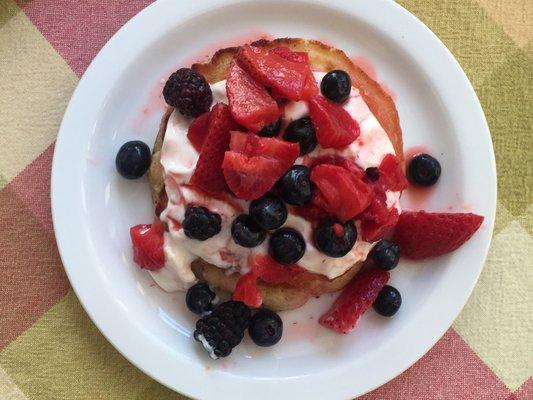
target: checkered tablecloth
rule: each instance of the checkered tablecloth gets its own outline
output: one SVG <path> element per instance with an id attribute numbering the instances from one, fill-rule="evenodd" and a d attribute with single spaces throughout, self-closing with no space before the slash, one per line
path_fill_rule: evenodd
<path id="1" fill-rule="evenodd" d="M 119 27 L 151 1 L 147 0 L 0 0 L 0 399 L 18 400 L 27 399 L 184 399 L 143 374 L 123 358 L 104 338 L 87 317 L 70 287 L 62 267 L 54 239 L 50 209 L 50 169 L 56 135 L 66 105 L 78 80 L 99 49 Z M 396 379 L 364 397 L 368 400 L 474 399 L 533 400 L 532 355 L 533 331 L 532 317 L 533 223 L 532 175 L 533 169 L 533 0 L 400 0 L 401 4 L 414 13 L 438 35 L 456 56 L 474 85 L 490 124 L 498 168 L 499 194 L 496 228 L 486 266 L 469 302 L 453 326 L 426 356 Z"/>

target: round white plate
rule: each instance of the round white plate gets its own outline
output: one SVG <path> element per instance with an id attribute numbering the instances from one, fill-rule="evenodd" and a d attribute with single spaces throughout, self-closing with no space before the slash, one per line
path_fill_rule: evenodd
<path id="1" fill-rule="evenodd" d="M 463 71 L 448 50 L 419 20 L 392 1 L 374 0 L 239 1 L 235 0 L 181 1 L 161 0 L 148 7 L 124 26 L 101 51 L 81 79 L 65 114 L 56 144 L 52 178 L 52 209 L 58 247 L 72 286 L 90 317 L 110 342 L 135 365 L 160 382 L 177 391 L 198 398 L 309 399 L 348 398 L 370 391 L 401 373 L 423 355 L 444 334 L 465 303 L 482 269 L 492 233 L 496 201 L 495 163 L 489 132 L 480 104 Z M 325 295 L 297 311 L 282 313 L 286 331 L 280 344 L 270 349 L 257 348 L 247 338 L 227 360 L 211 361 L 190 336 L 196 319 L 185 309 L 182 294 L 168 294 L 156 287 L 148 274 L 133 264 L 129 238 L 129 226 L 150 222 L 153 214 L 147 180 L 127 181 L 116 175 L 114 164 L 115 152 L 126 140 L 141 139 L 152 145 L 162 109 L 157 95 L 170 72 L 210 46 L 212 50 L 227 44 L 229 39 L 264 32 L 276 37 L 316 38 L 373 61 L 379 77 L 395 94 L 406 146 L 427 145 L 442 163 L 443 173 L 439 184 L 422 206 L 429 210 L 468 210 L 486 216 L 481 230 L 467 243 L 452 254 L 426 262 L 412 263 L 404 261 L 392 274 L 392 284 L 401 290 L 405 304 L 393 319 L 384 319 L 369 311 L 350 335 L 339 336 L 319 326 L 316 320 L 334 299 Z"/>

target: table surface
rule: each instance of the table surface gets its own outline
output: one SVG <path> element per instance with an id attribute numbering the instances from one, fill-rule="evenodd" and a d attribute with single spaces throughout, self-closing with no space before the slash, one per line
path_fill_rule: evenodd
<path id="1" fill-rule="evenodd" d="M 2 229 L 0 240 L 0 399 L 185 399 L 146 376 L 127 361 L 107 342 L 88 318 L 70 287 L 62 267 L 54 238 L 50 209 L 50 170 L 56 134 L 67 103 L 79 79 L 97 52 L 117 29 L 151 1 L 147 0 L 18 0 L 0 0 L 0 225 Z M 398 399 L 533 399 L 532 313 L 533 229 L 533 152 L 530 147 L 533 132 L 533 0 L 400 0 L 401 4 L 416 15 L 436 33 L 458 59 L 476 90 L 489 122 L 497 160 L 499 197 L 495 232 L 485 268 L 469 302 L 448 332 L 419 362 L 394 380 L 362 398 L 369 400 Z"/>

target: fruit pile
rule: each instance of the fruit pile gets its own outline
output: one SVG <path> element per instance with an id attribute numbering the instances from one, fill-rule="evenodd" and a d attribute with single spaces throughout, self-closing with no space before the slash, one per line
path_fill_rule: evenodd
<path id="1" fill-rule="evenodd" d="M 231 238 L 238 246 L 253 248 L 268 240 L 268 254 L 257 254 L 249 259 L 249 271 L 238 279 L 231 301 L 214 306 L 215 295 L 205 283 L 199 283 L 188 290 L 186 301 L 189 309 L 202 317 L 197 324 L 194 336 L 214 358 L 227 356 L 242 339 L 247 328 L 254 343 L 264 346 L 275 344 L 281 338 L 282 322 L 278 315 L 268 310 L 252 311 L 263 303 L 259 283 L 298 287 L 305 281 L 327 278 L 309 272 L 298 265 L 306 250 L 306 240 L 299 231 L 284 226 L 290 212 L 299 215 L 312 223 L 314 246 L 328 257 L 344 257 L 352 250 L 358 238 L 376 244 L 370 254 L 372 267 L 358 274 L 345 288 L 330 310 L 320 318 L 320 324 L 340 333 L 347 333 L 355 326 L 360 316 L 371 306 L 382 316 L 393 316 L 398 310 L 402 301 L 399 290 L 389 285 L 390 271 L 398 265 L 400 254 L 405 258 L 420 259 L 438 256 L 454 250 L 470 238 L 482 223 L 483 217 L 472 214 L 428 213 L 423 211 L 398 213 L 396 208 L 387 206 L 387 192 L 400 192 L 410 184 L 425 187 L 434 185 L 440 177 L 441 167 L 436 159 L 427 154 L 419 154 L 409 161 L 406 178 L 401 161 L 393 154 L 387 154 L 378 166 L 363 170 L 351 159 L 334 155 L 310 157 L 316 148 L 343 150 L 361 135 L 358 124 L 343 107 L 350 95 L 352 86 L 349 74 L 340 70 L 329 71 L 318 84 L 313 74 L 307 54 L 280 47 L 269 50 L 246 45 L 241 47 L 229 66 L 226 82 L 227 103 L 214 104 L 211 89 L 204 77 L 191 69 L 183 68 L 170 75 L 163 91 L 165 101 L 183 115 L 192 119 L 187 134 L 188 139 L 200 155 L 188 185 L 212 197 L 234 196 L 247 202 L 247 212 L 236 216 L 231 223 Z M 155 271 L 165 266 L 164 242 L 165 224 L 158 221 L 150 225 L 136 225 L 130 230 L 135 262 L 142 268 Z M 221 216 L 201 205 L 188 203 L 182 221 L 168 221 L 192 240 L 205 241 L 221 232 Z M 124 178 L 133 179 L 143 176 L 150 166 L 150 148 L 142 142 L 134 141 L 123 145 L 116 156 L 116 168 Z M 309 115 L 292 121 L 284 121 L 284 106 L 289 101 L 301 101 L 307 104 Z M 306 163 L 294 164 L 301 155 L 306 157 Z"/>

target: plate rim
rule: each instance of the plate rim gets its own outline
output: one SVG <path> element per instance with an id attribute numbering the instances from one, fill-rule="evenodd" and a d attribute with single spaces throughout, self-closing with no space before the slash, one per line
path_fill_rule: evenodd
<path id="1" fill-rule="evenodd" d="M 81 78 L 66 109 L 57 137 L 52 164 L 51 191 L 52 216 L 56 240 L 63 265 L 72 287 L 76 295 L 89 317 L 108 341 L 129 361 L 147 375 L 173 390 L 191 397 L 214 398 L 226 398 L 226 393 L 220 391 L 220 386 L 214 391 L 198 390 L 198 369 L 190 364 L 196 364 L 182 358 L 183 365 L 191 366 L 178 388 L 177 381 L 171 382 L 161 370 L 157 370 L 157 364 L 147 363 L 145 358 L 136 350 L 136 341 L 128 340 L 109 324 L 109 319 L 103 318 L 96 305 L 87 294 L 87 290 L 74 269 L 68 266 L 78 261 L 73 257 L 71 231 L 64 222 L 77 216 L 74 210 L 65 210 L 65 193 L 59 188 L 75 176 L 76 170 L 66 171 L 61 168 L 69 133 L 69 119 L 76 109 L 80 93 L 85 90 L 91 77 L 95 75 L 100 62 L 112 52 L 145 20 L 169 7 L 183 8 L 183 22 L 197 14 L 222 6 L 243 3 L 253 3 L 253 0 L 205 0 L 201 2 L 181 2 L 177 4 L 171 0 L 158 0 L 139 12 L 115 33 L 97 54 Z M 496 163 L 488 124 L 474 89 L 457 61 L 450 51 L 431 30 L 415 16 L 398 4 L 391 0 L 373 0 L 371 5 L 366 2 L 365 7 L 372 10 L 384 10 L 407 22 L 403 28 L 417 30 L 435 47 L 431 49 L 444 58 L 460 83 L 467 100 L 476 112 L 476 121 L 483 131 L 493 185 L 490 202 L 488 209 L 492 210 L 491 215 L 484 216 L 489 237 L 482 249 L 482 260 L 474 280 L 467 285 L 463 294 L 464 300 L 453 314 L 451 320 L 439 326 L 447 325 L 445 329 L 436 329 L 442 333 L 426 338 L 424 348 L 414 357 L 410 357 L 379 383 L 375 383 L 361 391 L 355 391 L 351 388 L 347 387 L 337 392 L 339 397 L 358 396 L 371 391 L 393 379 L 411 366 L 430 350 L 439 339 L 445 334 L 468 300 L 484 266 L 490 245 L 494 225 L 497 195 Z M 351 15 L 360 12 L 357 8 L 364 0 L 349 1 L 341 0 L 291 0 L 291 2 L 307 3 L 337 10 L 344 7 Z M 258 379 L 236 376 L 229 374 L 220 374 L 220 382 L 234 379 L 234 384 L 248 381 L 258 383 Z M 260 379 L 271 383 L 275 380 L 277 384 L 289 383 L 285 387 L 290 393 L 298 393 L 293 378 L 287 379 Z M 324 379 L 340 377 L 336 370 L 310 375 L 317 379 L 319 374 Z M 160 346 L 160 350 L 169 350 L 168 346 Z M 214 380 L 210 386 L 217 386 Z M 166 24 L 162 23 L 160 29 Z"/>

